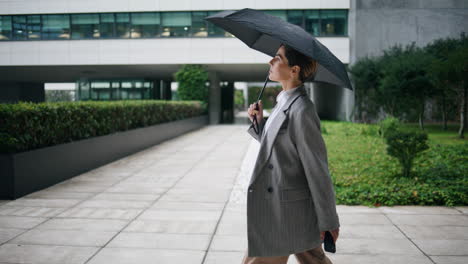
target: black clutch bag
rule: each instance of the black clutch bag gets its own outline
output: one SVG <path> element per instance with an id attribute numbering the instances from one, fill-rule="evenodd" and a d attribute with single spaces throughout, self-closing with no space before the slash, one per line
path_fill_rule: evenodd
<path id="1" fill-rule="evenodd" d="M 337 252 L 336 251 L 335 242 L 334 244 L 333 238 L 330 232 L 328 231 L 325 232 L 324 243 L 324 247 L 325 251 L 333 253 Z"/>

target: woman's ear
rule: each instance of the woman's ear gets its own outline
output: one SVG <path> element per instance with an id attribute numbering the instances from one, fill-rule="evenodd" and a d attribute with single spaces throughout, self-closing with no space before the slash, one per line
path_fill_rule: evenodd
<path id="1" fill-rule="evenodd" d="M 294 76 L 295 75 L 299 76 L 300 71 L 300 67 L 297 65 L 293 65 L 295 66 L 291 67 L 291 72 Z"/>

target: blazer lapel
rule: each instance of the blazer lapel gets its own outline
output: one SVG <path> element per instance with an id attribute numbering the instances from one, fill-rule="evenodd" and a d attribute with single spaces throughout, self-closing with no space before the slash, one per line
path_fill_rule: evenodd
<path id="1" fill-rule="evenodd" d="M 253 171 L 249 186 L 253 183 L 257 178 L 260 172 L 266 164 L 271 154 L 271 151 L 279 130 L 288 116 L 288 111 L 293 102 L 299 97 L 303 95 L 307 95 L 304 85 L 302 85 L 290 95 L 283 106 L 279 111 L 276 117 L 270 121 L 274 122 L 270 124 L 268 129 L 263 136 L 261 141 L 260 150 L 257 157 L 257 161 Z"/>

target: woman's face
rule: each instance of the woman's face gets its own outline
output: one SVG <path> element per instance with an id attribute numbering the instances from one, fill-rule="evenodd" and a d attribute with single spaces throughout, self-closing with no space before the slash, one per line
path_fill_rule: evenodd
<path id="1" fill-rule="evenodd" d="M 278 50 L 276 54 L 269 62 L 270 67 L 269 78 L 270 80 L 279 82 L 288 80 L 293 77 L 292 73 L 294 72 L 293 68 L 288 66 L 288 61 L 285 56 L 285 51 L 283 46 L 281 46 Z"/>

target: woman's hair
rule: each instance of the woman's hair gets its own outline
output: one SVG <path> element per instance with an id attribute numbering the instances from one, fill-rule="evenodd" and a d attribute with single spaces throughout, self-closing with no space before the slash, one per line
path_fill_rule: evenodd
<path id="1" fill-rule="evenodd" d="M 317 70 L 317 65 L 318 67 L 317 61 L 301 53 L 296 50 L 285 44 L 280 45 L 283 46 L 285 50 L 285 57 L 287 58 L 289 67 L 292 67 L 296 65 L 300 67 L 299 78 L 300 81 L 303 82 L 311 76 L 315 74 Z"/>

